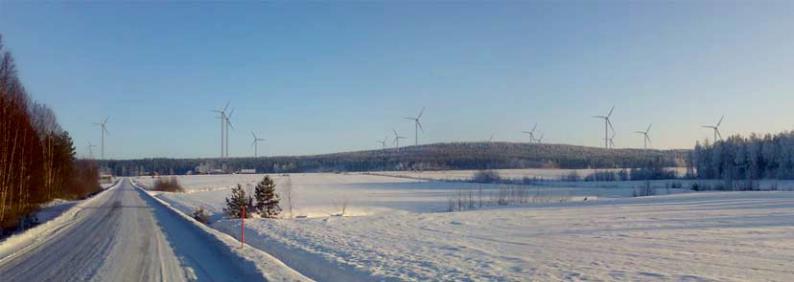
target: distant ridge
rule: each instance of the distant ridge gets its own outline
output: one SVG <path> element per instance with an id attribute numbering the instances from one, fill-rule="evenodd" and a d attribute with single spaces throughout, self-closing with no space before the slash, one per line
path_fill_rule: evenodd
<path id="1" fill-rule="evenodd" d="M 222 161 L 217 158 L 172 159 L 164 158 L 128 160 L 115 160 L 99 161 L 102 165 L 110 168 L 115 175 L 134 175 L 141 172 L 167 174 L 183 174 L 195 171 L 197 166 L 202 165 L 218 168 L 225 166 L 227 171 L 237 171 L 241 169 L 255 169 L 260 173 L 373 171 L 386 170 L 438 170 L 471 169 L 544 168 L 619 168 L 642 167 L 652 161 L 659 162 L 664 166 L 684 166 L 691 150 L 612 149 L 562 144 L 542 144 L 499 142 L 454 142 L 401 147 L 399 151 L 394 149 L 357 151 L 301 156 L 285 156 L 250 158 L 233 158 Z"/>

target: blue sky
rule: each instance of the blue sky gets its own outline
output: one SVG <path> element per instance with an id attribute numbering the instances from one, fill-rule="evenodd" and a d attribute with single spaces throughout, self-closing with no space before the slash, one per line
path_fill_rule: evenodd
<path id="1" fill-rule="evenodd" d="M 85 155 L 87 142 L 99 143 L 99 129 L 90 124 L 110 116 L 106 155 L 115 158 L 164 157 L 213 157 L 219 155 L 219 122 L 211 111 L 231 100 L 235 130 L 231 132 L 231 156 L 252 156 L 250 130 L 269 140 L 259 147 L 265 155 L 307 154 L 379 148 L 375 141 L 389 135 L 393 127 L 413 141 L 413 125 L 402 117 L 415 114 L 426 105 L 422 142 L 483 141 L 493 134 L 498 141 L 527 141 L 521 133 L 537 122 L 547 142 L 600 146 L 604 125 L 590 116 L 605 113 L 613 104 L 617 147 L 642 147 L 642 137 L 632 132 L 654 124 L 651 134 L 655 148 L 689 148 L 712 133 L 698 126 L 714 122 L 724 113 L 723 135 L 790 131 L 794 125 L 794 38 L 794 4 L 783 2 L 630 2 L 606 1 L 451 3 L 408 2 L 284 3 L 28 3 L 0 1 L 0 34 L 18 62 L 21 77 L 34 99 L 48 104 L 55 110 L 63 127 L 72 133 L 80 155 Z"/>

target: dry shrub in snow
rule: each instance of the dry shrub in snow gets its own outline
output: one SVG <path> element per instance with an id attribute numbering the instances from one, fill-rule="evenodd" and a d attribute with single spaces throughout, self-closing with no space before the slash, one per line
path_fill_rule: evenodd
<path id="1" fill-rule="evenodd" d="M 209 214 L 201 207 L 198 208 L 193 211 L 192 216 L 195 220 L 204 224 L 208 224 L 209 222 Z"/>
<path id="2" fill-rule="evenodd" d="M 516 204 L 564 202 L 570 200 L 570 195 L 557 195 L 541 193 L 539 187 L 535 187 L 523 185 L 498 185 L 498 187 L 493 186 L 485 188 L 481 185 L 476 188 L 460 188 L 449 197 L 447 210 L 448 212 L 472 210 L 486 206 L 503 206 Z"/>
<path id="3" fill-rule="evenodd" d="M 176 177 L 161 177 L 156 179 L 153 186 L 152 191 L 174 192 L 180 192 L 180 193 L 185 191 L 183 187 L 179 183 Z"/>
<path id="4" fill-rule="evenodd" d="M 333 215 L 338 216 L 344 216 L 346 212 L 347 207 L 349 203 L 349 200 L 346 198 L 342 199 L 344 200 L 338 201 L 334 201 L 333 203 L 335 210 L 339 210 L 340 212 L 336 214 Z"/>

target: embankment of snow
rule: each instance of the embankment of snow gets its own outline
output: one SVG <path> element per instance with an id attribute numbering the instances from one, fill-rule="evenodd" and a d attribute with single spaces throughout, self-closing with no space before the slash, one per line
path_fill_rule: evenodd
<path id="1" fill-rule="evenodd" d="M 84 200 L 75 202 L 72 204 L 61 205 L 53 209 L 44 209 L 43 219 L 39 218 L 43 223 L 21 233 L 12 235 L 0 243 L 0 262 L 12 258 L 16 254 L 24 251 L 36 245 L 44 238 L 48 238 L 53 234 L 58 232 L 64 227 L 68 226 L 71 220 L 85 207 L 104 194 L 103 192 Z M 104 191 L 116 188 L 119 182 L 115 181 L 112 186 L 103 186 Z"/>
<path id="2" fill-rule="evenodd" d="M 142 187 L 140 183 L 133 181 L 133 186 L 137 189 L 141 190 L 144 194 L 154 200 L 161 205 L 167 208 L 167 210 L 184 220 L 191 223 L 196 228 L 195 232 L 202 232 L 215 241 L 226 246 L 232 253 L 255 264 L 259 272 L 269 281 L 312 281 L 298 272 L 297 272 L 269 254 L 255 248 L 248 247 L 241 248 L 240 242 L 231 236 L 206 226 L 172 206 L 168 203 L 154 196 L 148 191 Z"/>

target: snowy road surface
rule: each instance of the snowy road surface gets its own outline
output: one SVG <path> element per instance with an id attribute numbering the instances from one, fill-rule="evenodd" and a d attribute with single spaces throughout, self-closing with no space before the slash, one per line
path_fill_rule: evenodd
<path id="1" fill-rule="evenodd" d="M 190 223 L 179 218 L 134 187 L 125 179 L 117 186 L 97 196 L 79 210 L 71 220 L 23 249 L 0 259 L 0 280 L 5 281 L 177 281 L 260 281 L 265 279 L 252 262 L 234 256 L 228 248 L 215 242 L 209 237 L 193 228 Z"/>

